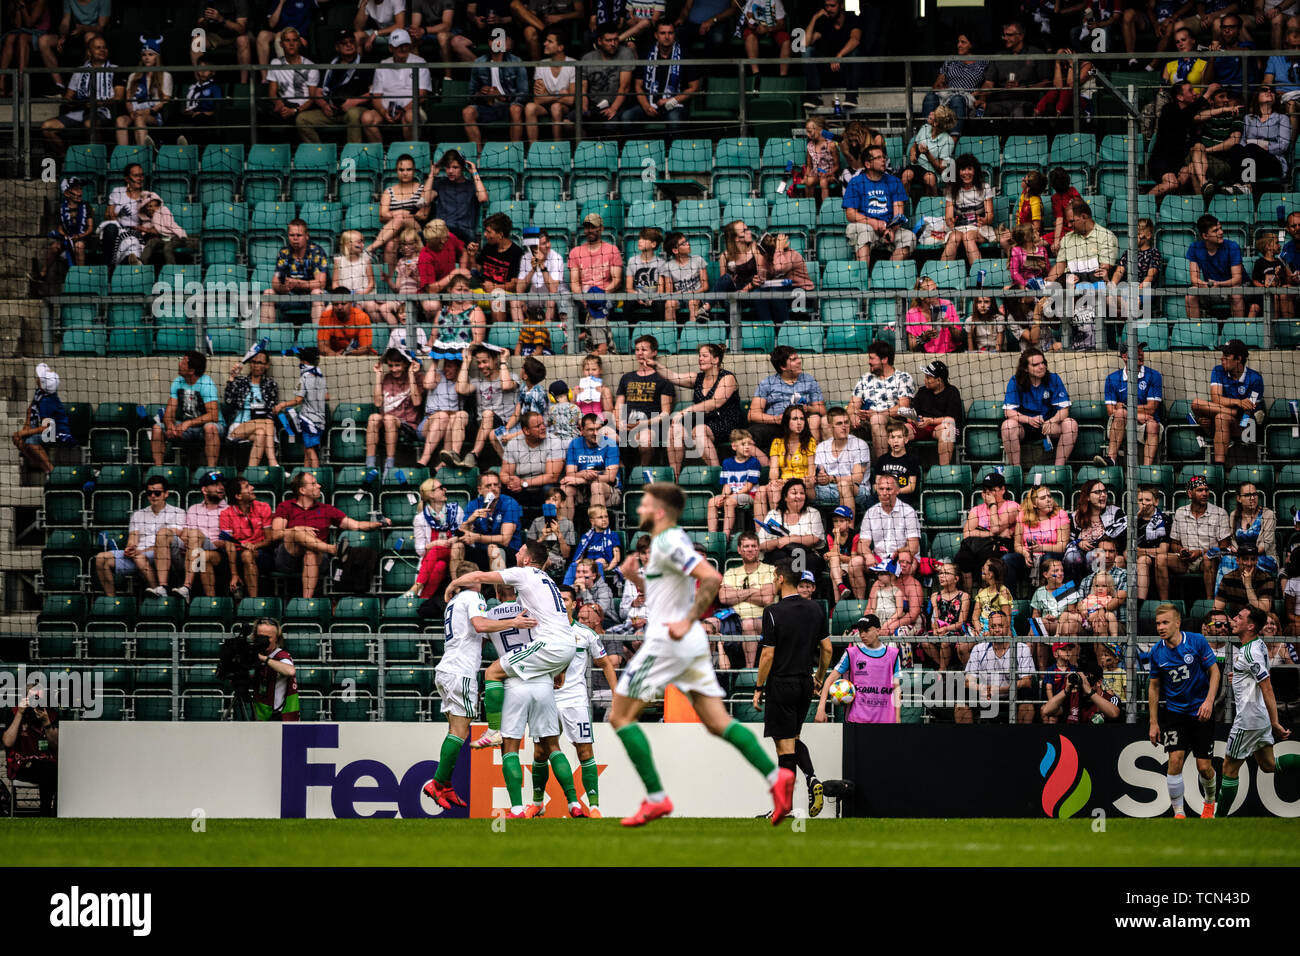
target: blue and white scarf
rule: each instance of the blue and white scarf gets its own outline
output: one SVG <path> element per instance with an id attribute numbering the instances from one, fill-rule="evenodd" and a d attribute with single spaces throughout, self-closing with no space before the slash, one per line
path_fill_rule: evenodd
<path id="1" fill-rule="evenodd" d="M 670 65 L 662 93 L 663 97 L 674 97 L 680 91 L 681 69 L 681 49 L 678 43 L 674 42 L 670 55 Z M 657 77 L 657 70 L 654 64 L 659 58 L 659 44 L 652 44 L 647 58 L 650 62 L 645 69 L 644 84 L 647 97 L 652 103 L 661 93 Z"/>

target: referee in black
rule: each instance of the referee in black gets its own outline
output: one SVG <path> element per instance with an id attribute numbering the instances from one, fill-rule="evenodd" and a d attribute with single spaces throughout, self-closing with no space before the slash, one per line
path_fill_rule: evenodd
<path id="1" fill-rule="evenodd" d="M 826 617 L 821 605 L 797 594 L 802 574 L 788 566 L 779 566 L 776 575 L 778 600 L 763 611 L 761 650 L 753 706 L 764 711 L 764 736 L 774 738 L 780 767 L 801 770 L 806 778 L 810 816 L 819 815 L 823 805 L 823 787 L 816 777 L 809 750 L 799 737 L 811 701 L 824 680 L 831 662 L 832 648 L 828 634 Z"/>

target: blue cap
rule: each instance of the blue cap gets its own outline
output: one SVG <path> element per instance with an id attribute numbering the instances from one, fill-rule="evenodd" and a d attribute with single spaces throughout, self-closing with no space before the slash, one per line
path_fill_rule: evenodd
<path id="1" fill-rule="evenodd" d="M 594 301 L 588 300 L 585 304 L 588 312 L 591 317 L 599 319 L 606 318 L 608 313 L 608 308 L 606 303 L 601 300 Z M 605 296 L 606 291 L 596 286 L 592 286 L 587 291 L 588 295 Z"/>
<path id="2" fill-rule="evenodd" d="M 853 510 L 846 506 L 840 505 L 833 510 L 833 517 L 838 517 L 852 520 L 854 516 Z"/>
<path id="3" fill-rule="evenodd" d="M 802 572 L 801 579 L 801 583 L 806 582 L 815 583 L 816 579 L 814 574 L 810 571 L 806 570 Z"/>

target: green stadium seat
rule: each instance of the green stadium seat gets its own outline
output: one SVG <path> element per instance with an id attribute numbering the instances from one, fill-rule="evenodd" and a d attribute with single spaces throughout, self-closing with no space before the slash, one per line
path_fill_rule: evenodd
<path id="1" fill-rule="evenodd" d="M 1097 144 L 1095 135 L 1090 133 L 1071 133 L 1054 136 L 1048 155 L 1047 166 L 1064 168 L 1070 174 L 1075 186 L 1081 194 L 1091 191 L 1087 184 L 1093 183 L 1093 173 L 1097 160 Z"/>
<path id="2" fill-rule="evenodd" d="M 242 178 L 245 164 L 245 147 L 241 144 L 210 144 L 204 147 L 201 158 L 201 173 L 197 180 L 198 188 L 197 201 L 205 207 L 213 204 L 233 202 L 239 184 Z"/>
<path id="3" fill-rule="evenodd" d="M 975 474 L 973 488 L 979 488 L 983 480 L 988 474 L 996 472 L 1002 475 L 1006 483 L 1007 489 L 1018 502 L 1022 496 L 1024 481 L 1022 467 L 1002 464 L 981 466 Z M 971 501 L 975 500 L 973 493 Z"/>
<path id="4" fill-rule="evenodd" d="M 667 156 L 667 175 L 677 178 L 690 173 L 711 175 L 714 167 L 714 145 L 711 140 L 695 138 L 674 138 L 671 142 Z"/>
<path id="5" fill-rule="evenodd" d="M 783 323 L 776 335 L 776 344 L 789 346 L 802 353 L 816 353 L 822 350 L 824 346 L 824 329 L 821 322 L 798 321 L 793 320 Z"/>
<path id="6" fill-rule="evenodd" d="M 552 238 L 567 238 L 572 242 L 578 233 L 580 221 L 577 202 L 572 200 L 538 201 L 533 208 L 533 224 L 541 229 L 545 229 Z"/>
<path id="7" fill-rule="evenodd" d="M 376 187 L 383 169 L 383 146 L 379 143 L 348 143 L 343 148 L 338 165 L 338 200 L 346 206 L 365 205 L 373 202 L 376 196 Z"/>
<path id="8" fill-rule="evenodd" d="M 1177 350 L 1212 350 L 1219 344 L 1218 323 L 1213 321 L 1197 322 L 1181 322 L 1174 325 L 1170 338 L 1170 348 Z"/>
<path id="9" fill-rule="evenodd" d="M 1169 512 L 1173 497 L 1175 483 L 1174 470 L 1171 465 L 1142 465 L 1137 467 L 1137 485 L 1150 484 L 1157 486 L 1159 490 L 1158 502 L 1163 509 Z"/>
<path id="10" fill-rule="evenodd" d="M 135 407 L 118 403 L 107 402 L 99 404 L 96 408 L 90 433 L 90 455 L 92 460 L 98 462 L 121 463 L 128 461 L 133 430 L 137 424 Z"/>
<path id="11" fill-rule="evenodd" d="M 985 257 L 970 265 L 967 274 L 967 289 L 973 289 L 982 288 L 992 290 L 1000 289 L 1010 283 L 1010 278 L 1006 260 L 992 259 Z M 984 273 L 982 284 L 979 276 L 980 272 Z"/>
<path id="12" fill-rule="evenodd" d="M 89 599 L 83 594 L 57 594 L 45 596 L 37 620 L 37 631 L 79 631 L 87 620 L 89 609 Z"/>
<path id="13" fill-rule="evenodd" d="M 921 277 L 933 278 L 940 290 L 963 290 L 966 284 L 967 268 L 965 264 L 953 261 L 947 262 L 936 260 L 927 261 L 921 271 Z"/>
<path id="14" fill-rule="evenodd" d="M 1019 179 L 1030 170 L 1042 171 L 1046 168 L 1049 151 L 1047 137 L 1039 135 L 1013 135 L 1007 137 L 1003 144 L 1002 160 L 1000 170 L 1000 192 L 1004 195 L 1019 194 Z M 1079 191 L 1086 192 L 1087 188 Z"/>
<path id="15" fill-rule="evenodd" d="M 784 233 L 792 237 L 799 236 L 807 243 L 816 230 L 814 226 L 817 213 L 815 201 L 810 199 L 797 199 L 779 196 L 772 199 L 768 219 L 768 227 L 771 232 Z"/>
<path id="16" fill-rule="evenodd" d="M 153 166 L 153 150 L 147 146 L 119 145 L 114 147 L 110 155 L 107 168 L 108 176 L 115 181 L 121 181 L 125 170 L 128 165 L 137 163 L 142 166 L 146 181 L 152 176 Z"/>
<path id="17" fill-rule="evenodd" d="M 204 240 L 203 251 L 205 264 L 231 264 L 239 262 L 242 240 L 248 230 L 248 210 L 245 203 L 217 202 L 205 206 L 203 229 Z"/>
<path id="18" fill-rule="evenodd" d="M 331 617 L 330 601 L 323 598 L 313 598 L 293 597 L 289 601 L 285 611 L 284 622 L 285 632 L 297 634 L 314 632 L 319 633 L 324 631 Z"/>
<path id="19" fill-rule="evenodd" d="M 637 200 L 654 200 L 654 181 L 663 177 L 666 161 L 666 150 L 663 142 L 656 140 L 629 140 L 624 143 L 616 174 L 619 197 L 627 204 Z M 656 225 L 661 228 L 669 220 L 665 219 Z"/>
<path id="20" fill-rule="evenodd" d="M 400 159 L 409 157 L 414 161 L 417 178 L 422 180 L 432 164 L 430 144 L 422 141 L 398 141 L 389 144 L 384 163 L 384 171 L 391 177 L 395 176 L 397 163 Z M 467 155 L 470 160 L 476 159 L 472 149 Z"/>
<path id="21" fill-rule="evenodd" d="M 327 255 L 331 255 L 335 252 L 337 238 L 342 230 L 343 206 L 336 202 L 314 201 L 303 201 L 298 216 L 305 221 L 312 240 L 321 246 Z"/>
<path id="22" fill-rule="evenodd" d="M 867 601 L 852 599 L 842 599 L 835 605 L 830 622 L 830 633 L 833 639 L 847 634 L 856 624 L 859 619 L 866 613 Z"/>
<path id="23" fill-rule="evenodd" d="M 1099 148 L 1096 184 L 1097 191 L 1115 201 L 1121 198 L 1126 198 L 1129 182 L 1127 173 L 1129 140 L 1127 135 L 1108 134 L 1103 137 Z M 1138 163 L 1143 162 L 1144 148 L 1140 141 L 1136 146 Z M 1125 218 L 1116 219 L 1113 206 L 1110 221 L 1127 222 Z"/>
<path id="24" fill-rule="evenodd" d="M 190 601 L 187 618 L 182 624 L 182 631 L 210 632 L 227 631 L 234 618 L 235 609 L 233 599 L 228 597 L 196 597 Z"/>
<path id="25" fill-rule="evenodd" d="M 70 146 L 64 160 L 63 175 L 76 178 L 92 188 L 83 191 L 83 199 L 87 202 L 93 202 L 96 196 L 103 192 L 107 162 L 107 149 L 104 144 L 94 143 L 90 144 L 74 144 Z"/>
<path id="26" fill-rule="evenodd" d="M 101 631 L 114 630 L 124 634 L 133 629 L 137 615 L 136 601 L 134 597 L 120 595 L 116 596 L 100 595 L 93 598 L 89 616 L 86 622 L 87 628 Z"/>
<path id="27" fill-rule="evenodd" d="M 298 145 L 294 151 L 292 167 L 289 177 L 289 199 L 295 203 L 322 202 L 327 199 L 338 162 L 338 148 L 335 144 L 312 143 L 305 142 Z"/>
<path id="28" fill-rule="evenodd" d="M 948 531 L 935 533 L 931 538 L 927 554 L 936 560 L 953 560 L 960 546 L 961 533 Z"/>
<path id="29" fill-rule="evenodd" d="M 198 174 L 200 151 L 197 146 L 163 145 L 158 151 L 151 188 L 161 196 L 169 208 L 188 199 Z"/>
<path id="30" fill-rule="evenodd" d="M 754 321 L 742 321 L 741 330 L 741 338 L 742 350 L 747 353 L 770 353 L 776 344 L 776 330 L 770 325 Z"/>
<path id="31" fill-rule="evenodd" d="M 252 204 L 278 200 L 283 195 L 291 164 L 291 148 L 286 144 L 257 144 L 250 148 L 245 166 L 243 181 L 243 192 L 245 201 Z"/>
<path id="32" fill-rule="evenodd" d="M 1265 444 L 1267 457 L 1273 461 L 1293 461 L 1300 460 L 1300 403 L 1295 399 L 1273 399 L 1268 411 L 1265 430 Z"/>
<path id="33" fill-rule="evenodd" d="M 570 143 L 559 141 L 539 141 L 529 146 L 523 176 L 523 194 L 533 202 L 556 201 L 563 199 L 567 177 L 573 163 Z"/>

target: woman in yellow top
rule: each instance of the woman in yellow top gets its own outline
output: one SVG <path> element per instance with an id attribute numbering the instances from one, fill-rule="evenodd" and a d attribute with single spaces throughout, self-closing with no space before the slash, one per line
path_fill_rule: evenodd
<path id="1" fill-rule="evenodd" d="M 1162 71 L 1163 85 L 1168 88 L 1185 80 L 1191 83 L 1197 96 L 1203 96 L 1206 92 L 1205 80 L 1209 69 L 1208 59 L 1196 57 L 1196 44 L 1191 32 L 1184 27 L 1175 31 L 1174 39 L 1179 58 L 1167 61 Z"/>
<path id="2" fill-rule="evenodd" d="M 816 442 L 809 430 L 805 411 L 800 405 L 789 405 L 781 417 L 780 436 L 772 441 L 769 453 L 769 482 L 766 489 L 759 489 L 757 496 L 763 496 L 755 505 L 756 514 L 780 499 L 784 482 L 796 477 L 809 484 L 815 476 L 814 461 Z"/>

